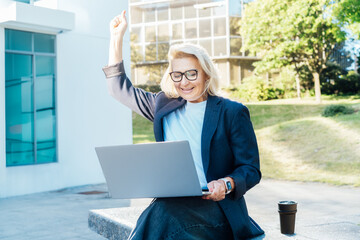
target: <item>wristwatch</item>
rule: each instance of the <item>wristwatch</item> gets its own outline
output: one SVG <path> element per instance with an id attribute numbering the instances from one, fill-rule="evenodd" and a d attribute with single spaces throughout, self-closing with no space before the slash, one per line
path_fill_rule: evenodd
<path id="1" fill-rule="evenodd" d="M 226 193 L 224 194 L 229 194 L 231 192 L 232 188 L 231 183 L 228 179 L 224 178 L 220 178 L 222 179 L 218 179 L 224 181 L 226 188 Z"/>

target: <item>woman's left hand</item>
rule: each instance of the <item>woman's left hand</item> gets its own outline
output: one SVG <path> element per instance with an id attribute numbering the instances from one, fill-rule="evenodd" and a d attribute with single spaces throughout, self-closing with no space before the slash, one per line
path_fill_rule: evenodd
<path id="1" fill-rule="evenodd" d="M 226 191 L 225 183 L 221 180 L 216 180 L 212 181 L 207 184 L 208 188 L 211 193 L 210 195 L 203 196 L 202 198 L 204 199 L 216 201 L 220 201 L 224 199 L 226 194 L 225 195 Z"/>

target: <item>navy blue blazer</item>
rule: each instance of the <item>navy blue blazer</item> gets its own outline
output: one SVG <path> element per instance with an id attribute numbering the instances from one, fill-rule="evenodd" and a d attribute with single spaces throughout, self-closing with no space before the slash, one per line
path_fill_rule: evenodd
<path id="1" fill-rule="evenodd" d="M 235 239 L 247 239 L 264 233 L 262 229 L 249 217 L 245 201 L 243 195 L 260 181 L 261 177 L 259 162 L 259 156 L 256 138 L 250 118 L 248 109 L 240 103 L 216 96 L 209 96 L 207 101 L 202 132 L 201 143 L 201 149 L 203 165 L 206 177 L 208 182 L 222 178 L 227 176 L 232 177 L 235 183 L 235 188 L 233 192 L 227 195 L 225 199 L 219 202 L 230 224 Z M 184 105 L 187 101 L 182 98 L 169 98 L 162 92 L 156 94 L 147 92 L 141 89 L 133 87 L 132 83 L 127 77 L 124 71 L 123 62 L 115 65 L 102 68 L 107 78 L 109 92 L 116 99 L 147 119 L 153 122 L 154 132 L 156 141 L 164 141 L 164 136 L 162 122 L 163 117 Z"/>

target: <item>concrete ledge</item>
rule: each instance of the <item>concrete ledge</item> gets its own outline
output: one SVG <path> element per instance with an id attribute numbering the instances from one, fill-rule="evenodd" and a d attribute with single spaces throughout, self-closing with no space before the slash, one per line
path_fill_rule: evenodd
<path id="1" fill-rule="evenodd" d="M 356 210 L 360 209 L 360 202 L 358 201 L 360 194 L 360 188 L 344 187 L 336 187 L 323 184 L 275 181 L 271 180 L 264 180 L 257 187 L 246 194 L 246 198 L 250 215 L 261 227 L 265 231 L 265 235 L 254 238 L 252 240 L 312 240 L 318 239 L 335 240 L 349 240 L 360 239 L 360 213 Z M 138 218 L 141 213 L 146 207 L 152 199 L 147 199 L 146 202 L 138 202 L 134 207 L 94 210 L 90 211 L 89 218 L 89 226 L 92 230 L 109 239 L 126 239 L 135 225 Z M 298 211 L 296 217 L 295 234 L 291 235 L 281 234 L 280 229 L 279 215 L 277 211 L 277 201 L 285 199 L 295 199 L 298 203 Z"/>
<path id="2" fill-rule="evenodd" d="M 45 7 L 41 7 L 29 4 L 18 2 L 12 2 L 6 7 L 0 8 L 0 25 L 9 28 L 28 31 L 34 31 L 46 33 L 55 34 L 60 33 L 64 31 L 70 31 L 74 29 L 75 25 L 75 14 L 71 12 L 56 9 L 52 9 Z"/>
<path id="3" fill-rule="evenodd" d="M 138 218 L 145 208 L 146 207 L 127 207 L 123 208 L 116 208 L 106 209 L 90 210 L 88 220 L 88 225 L 90 229 L 104 237 L 108 239 L 115 240 L 126 240 L 130 234 L 135 225 Z"/>

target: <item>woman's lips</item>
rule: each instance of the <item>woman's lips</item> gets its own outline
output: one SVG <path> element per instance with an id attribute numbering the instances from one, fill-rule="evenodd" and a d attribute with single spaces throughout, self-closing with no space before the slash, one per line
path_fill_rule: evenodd
<path id="1" fill-rule="evenodd" d="M 194 88 L 189 88 L 187 89 L 181 88 L 182 91 L 186 93 L 188 93 L 192 91 L 193 89 Z"/>

